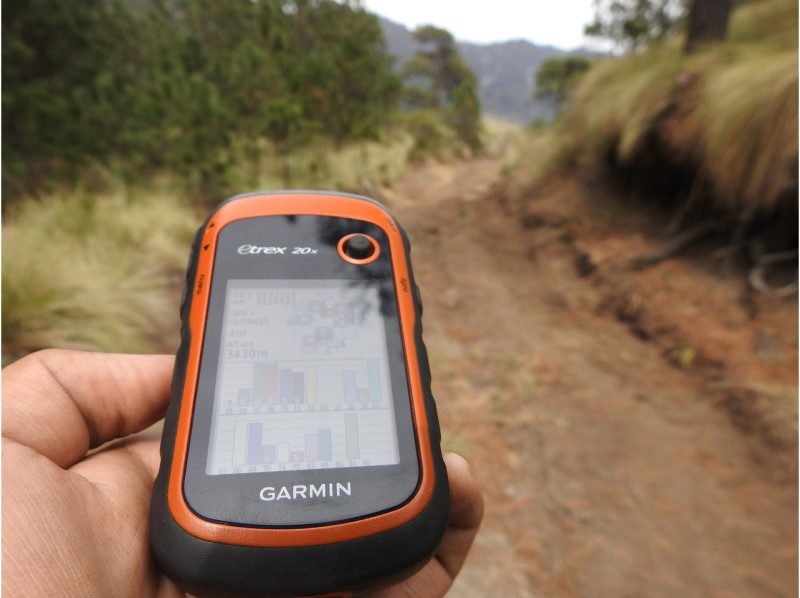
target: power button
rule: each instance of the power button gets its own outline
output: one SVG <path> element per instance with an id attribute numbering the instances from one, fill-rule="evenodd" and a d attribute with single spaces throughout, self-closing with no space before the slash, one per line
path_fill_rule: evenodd
<path id="1" fill-rule="evenodd" d="M 364 265 L 372 262 L 377 259 L 380 253 L 380 247 L 376 240 L 371 236 L 359 233 L 347 235 L 340 240 L 337 246 L 337 251 L 339 255 L 343 260 L 356 265 Z"/>

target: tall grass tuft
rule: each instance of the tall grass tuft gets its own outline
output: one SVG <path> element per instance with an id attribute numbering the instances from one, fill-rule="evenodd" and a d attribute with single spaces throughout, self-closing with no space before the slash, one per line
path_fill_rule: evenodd
<path id="1" fill-rule="evenodd" d="M 757 44 L 770 47 L 777 50 L 796 50 L 797 46 L 798 26 L 798 7 L 796 2 L 784 0 L 753 0 L 738 6 L 731 17 L 728 33 L 728 41 L 735 44 Z"/>
<path id="2" fill-rule="evenodd" d="M 714 188 L 714 195 L 720 204 L 734 211 L 749 209 L 759 213 L 769 213 L 780 207 L 779 202 L 796 201 L 796 196 L 788 191 L 797 187 L 798 67 L 796 52 L 762 53 L 753 52 L 743 60 L 717 67 L 704 77 L 701 96 L 695 111 L 690 117 L 697 120 L 696 128 L 700 131 L 699 150 L 703 166 Z"/>
<path id="3" fill-rule="evenodd" d="M 158 196 L 127 197 L 120 191 L 104 198 L 72 190 L 17 204 L 7 218 L 3 234 L 2 305 L 4 362 L 44 346 L 130 352 L 172 351 L 176 343 L 178 298 L 188 248 L 199 218 L 191 208 L 172 199 Z"/>
<path id="4" fill-rule="evenodd" d="M 671 93 L 676 76 L 681 72 L 683 61 L 676 41 L 652 49 L 645 53 L 633 55 L 624 59 L 608 59 L 596 64 L 587 74 L 573 95 L 566 117 L 562 122 L 565 132 L 575 145 L 601 152 L 614 151 L 620 161 L 625 162 L 637 153 L 646 134 L 652 127 L 657 116 L 664 111 L 672 99 Z"/>

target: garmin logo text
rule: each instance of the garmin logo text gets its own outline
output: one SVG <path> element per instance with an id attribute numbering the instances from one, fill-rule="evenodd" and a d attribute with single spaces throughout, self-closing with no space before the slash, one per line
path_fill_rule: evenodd
<path id="1" fill-rule="evenodd" d="M 345 496 L 351 496 L 351 482 L 343 483 L 337 482 L 317 485 L 311 484 L 306 485 L 304 484 L 289 486 L 282 486 L 278 488 L 268 486 L 261 489 L 259 496 L 262 501 L 272 501 L 317 498 L 329 498 Z"/>
<path id="2" fill-rule="evenodd" d="M 273 254 L 285 254 L 287 247 L 267 246 L 259 246 L 247 244 L 238 246 L 237 253 L 241 255 L 266 254 L 268 255 Z"/>

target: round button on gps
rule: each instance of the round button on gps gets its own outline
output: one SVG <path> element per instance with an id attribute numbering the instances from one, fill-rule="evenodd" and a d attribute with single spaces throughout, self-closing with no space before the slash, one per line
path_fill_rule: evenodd
<path id="1" fill-rule="evenodd" d="M 339 242 L 337 248 L 339 254 L 342 259 L 350 263 L 361 265 L 370 263 L 376 259 L 380 252 L 380 247 L 375 239 L 371 236 L 359 233 L 344 236 Z"/>
<path id="2" fill-rule="evenodd" d="M 356 234 L 349 238 L 344 245 L 344 252 L 351 258 L 360 260 L 368 258 L 374 251 L 373 245 L 372 244 L 367 236 L 360 234 Z"/>

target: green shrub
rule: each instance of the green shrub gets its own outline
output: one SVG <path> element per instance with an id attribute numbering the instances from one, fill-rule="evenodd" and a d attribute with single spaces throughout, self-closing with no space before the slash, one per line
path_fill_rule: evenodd
<path id="1" fill-rule="evenodd" d="M 407 114 L 405 120 L 405 125 L 413 140 L 413 144 L 408 152 L 408 161 L 413 162 L 420 162 L 429 157 L 442 158 L 453 144 L 453 133 L 443 123 L 437 110 L 421 110 Z"/>
<path id="2" fill-rule="evenodd" d="M 268 140 L 286 151 L 323 137 L 337 144 L 377 137 L 391 118 L 401 84 L 392 72 L 377 17 L 354 4 L 325 0 L 287 4 L 278 0 L 221 3 L 214 0 L 182 0 L 136 3 L 96 0 L 78 2 L 9 0 L 3 7 L 3 186 L 9 197 L 41 191 L 46 181 L 78 177 L 87 163 L 99 162 L 135 179 L 160 168 L 182 176 L 193 193 L 212 198 L 230 187 L 229 174 L 241 158 L 236 147 Z"/>

